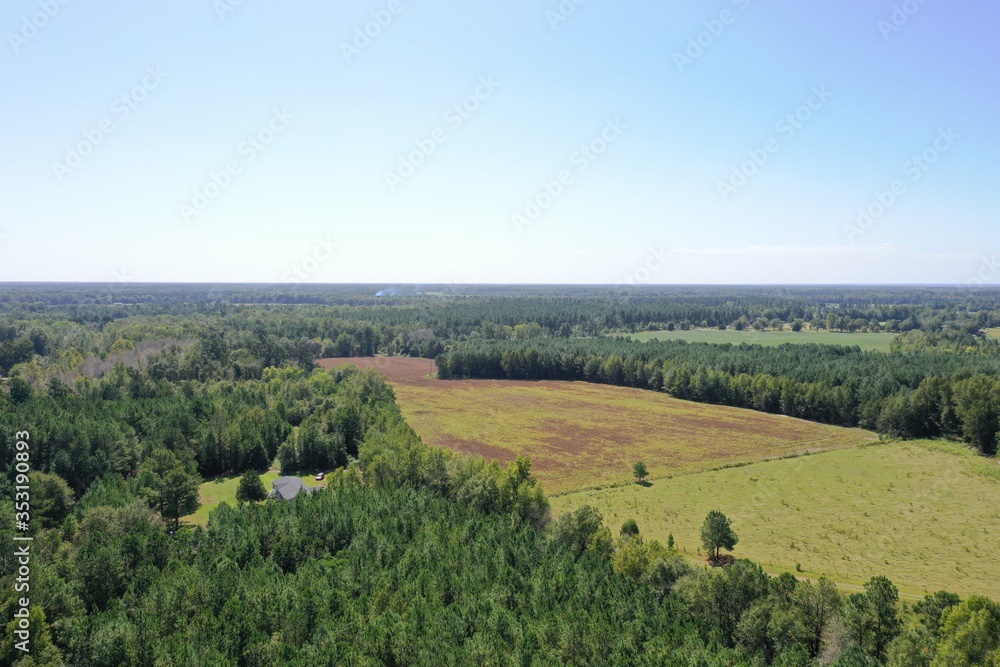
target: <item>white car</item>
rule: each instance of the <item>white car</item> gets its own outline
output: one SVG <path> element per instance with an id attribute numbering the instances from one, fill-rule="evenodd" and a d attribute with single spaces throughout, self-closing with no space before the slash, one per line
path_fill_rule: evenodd
<path id="1" fill-rule="evenodd" d="M 321 472 L 314 477 L 318 481 L 322 481 L 325 477 L 325 473 Z"/>

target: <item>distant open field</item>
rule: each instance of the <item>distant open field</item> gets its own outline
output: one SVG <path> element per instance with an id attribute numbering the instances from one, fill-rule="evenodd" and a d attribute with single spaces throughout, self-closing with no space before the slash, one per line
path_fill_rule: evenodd
<path id="1" fill-rule="evenodd" d="M 548 494 L 630 481 L 632 463 L 644 459 L 653 478 L 800 453 L 849 448 L 875 440 L 874 434 L 857 429 L 847 429 L 748 410 L 683 401 L 653 391 L 579 382 L 484 380 L 437 380 L 430 376 L 435 365 L 428 359 L 397 358 L 329 359 L 320 362 L 325 368 L 349 363 L 381 369 L 392 382 L 402 414 L 426 443 L 509 462 L 518 454 L 530 457 L 535 474 Z"/>
<path id="2" fill-rule="evenodd" d="M 787 343 L 803 344 L 808 343 L 858 346 L 864 350 L 889 352 L 891 343 L 896 335 L 891 333 L 847 333 L 820 331 L 804 331 L 796 333 L 789 330 L 783 331 L 738 331 L 734 329 L 719 330 L 715 329 L 694 329 L 686 331 L 654 331 L 629 334 L 634 340 L 647 341 L 656 338 L 663 341 L 683 339 L 692 342 L 747 344 L 775 346 Z"/>
<path id="3" fill-rule="evenodd" d="M 825 575 L 841 583 L 860 584 L 875 574 L 886 574 L 904 591 L 912 595 L 943 589 L 966 595 L 977 593 L 1000 597 L 1000 471 L 997 460 L 979 458 L 959 445 L 929 441 L 880 445 L 653 481 L 649 487 L 635 485 L 569 494 L 551 499 L 556 514 L 587 503 L 603 511 L 606 523 L 616 528 L 625 520 L 634 517 L 645 535 L 665 541 L 671 531 L 679 547 L 693 556 L 700 547 L 700 523 L 709 510 L 718 509 L 730 516 L 740 539 L 734 554 L 756 560 L 768 569 L 794 571 L 799 562 L 806 576 Z"/>
<path id="4" fill-rule="evenodd" d="M 196 525 L 206 525 L 210 512 L 222 502 L 236 504 L 236 495 L 241 475 L 214 478 L 202 483 L 199 488 L 199 499 L 202 506 L 194 513 L 182 518 L 182 521 Z M 273 481 L 282 475 L 276 470 L 270 470 L 260 475 L 266 491 L 271 492 Z M 322 484 L 314 479 L 315 473 L 296 475 L 304 481 L 307 486 L 314 486 Z"/>
<path id="5" fill-rule="evenodd" d="M 1000 328 L 989 328 L 984 330 L 988 336 L 993 337 L 1000 337 Z"/>

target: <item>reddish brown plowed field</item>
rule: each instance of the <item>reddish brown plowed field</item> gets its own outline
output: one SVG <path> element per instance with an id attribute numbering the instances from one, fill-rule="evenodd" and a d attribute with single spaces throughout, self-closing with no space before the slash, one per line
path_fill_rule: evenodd
<path id="1" fill-rule="evenodd" d="M 579 382 L 480 380 L 437 380 L 431 376 L 435 367 L 432 360 L 393 357 L 379 358 L 324 359 L 319 362 L 325 369 L 349 363 L 379 369 L 392 382 L 403 415 L 426 443 L 507 461 L 522 453 L 533 461 L 533 471 L 551 493 L 628 481 L 633 461 L 644 460 L 654 478 L 810 451 L 850 448 L 875 439 L 873 434 L 856 429 L 846 429 L 747 410 L 683 401 L 652 391 Z"/>

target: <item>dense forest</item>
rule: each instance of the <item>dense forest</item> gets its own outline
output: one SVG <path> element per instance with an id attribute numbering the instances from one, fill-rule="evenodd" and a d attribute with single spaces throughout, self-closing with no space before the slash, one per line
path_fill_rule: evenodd
<path id="1" fill-rule="evenodd" d="M 590 506 L 556 518 L 523 457 L 506 466 L 425 446 L 399 414 L 391 386 L 374 371 L 316 369 L 318 357 L 384 354 L 437 357 L 440 376 L 571 379 L 644 387 L 692 400 L 722 403 L 902 435 L 962 437 L 989 454 L 997 448 L 1000 349 L 978 330 L 1000 323 L 997 294 L 981 290 L 905 288 L 529 288 L 238 286 L 29 285 L 0 288 L 0 541 L 12 546 L 14 533 L 31 535 L 30 616 L 33 652 L 26 657 L 15 647 L 18 557 L 8 546 L 0 553 L 0 606 L 6 626 L 0 645 L 2 665 L 510 665 L 845 666 L 1000 665 L 1000 605 L 983 597 L 938 593 L 905 605 L 891 581 L 877 572 L 860 591 L 843 594 L 829 581 L 770 575 L 745 558 L 715 567 L 690 563 L 673 546 L 647 539 L 633 521 L 614 527 Z M 811 328 L 899 332 L 891 354 L 827 345 L 753 346 L 630 341 L 621 333 L 695 326 L 774 327 L 797 324 Z M 288 501 L 221 504 L 202 528 L 179 521 L 198 507 L 198 485 L 209 476 L 261 472 L 276 463 L 284 471 L 331 469 L 324 490 Z M 18 441 L 30 431 L 30 531 L 15 531 Z"/>

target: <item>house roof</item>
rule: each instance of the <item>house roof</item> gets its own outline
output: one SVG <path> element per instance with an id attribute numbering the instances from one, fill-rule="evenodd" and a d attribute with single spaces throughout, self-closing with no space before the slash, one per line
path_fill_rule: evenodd
<path id="1" fill-rule="evenodd" d="M 301 492 L 311 492 L 320 487 L 306 487 L 303 481 L 297 477 L 286 476 L 274 480 L 273 485 L 273 489 L 277 497 L 283 500 L 292 500 Z"/>

